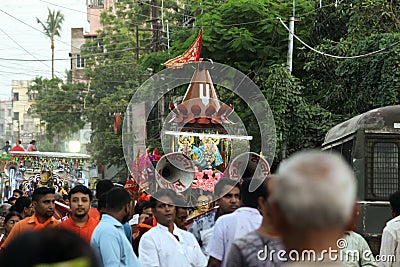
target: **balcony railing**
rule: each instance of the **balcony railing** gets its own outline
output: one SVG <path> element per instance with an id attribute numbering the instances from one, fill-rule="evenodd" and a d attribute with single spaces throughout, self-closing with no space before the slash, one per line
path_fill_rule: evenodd
<path id="1" fill-rule="evenodd" d="M 104 6 L 104 0 L 87 0 L 87 4 L 88 8 L 103 8 Z"/>

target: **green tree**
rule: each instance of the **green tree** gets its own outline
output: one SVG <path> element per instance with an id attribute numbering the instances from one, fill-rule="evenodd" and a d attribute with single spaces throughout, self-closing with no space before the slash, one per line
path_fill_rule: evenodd
<path id="1" fill-rule="evenodd" d="M 306 93 L 310 99 L 336 114 L 347 118 L 377 107 L 398 103 L 400 99 L 398 95 L 399 89 L 398 82 L 400 72 L 396 66 L 399 58 L 399 36 L 398 31 L 400 27 L 398 16 L 400 7 L 392 1 L 377 0 L 379 1 L 360 1 L 342 2 L 336 7 L 332 6 L 335 1 L 331 1 L 331 7 L 318 10 L 317 18 L 313 34 L 317 49 L 326 53 L 347 58 L 338 58 L 323 56 L 312 51 L 305 54 L 304 67 L 306 72 L 303 79 L 307 84 Z M 360 58 L 350 58 L 358 55 L 368 55 Z M 384 49 L 378 53 L 370 55 L 368 54 Z"/>
<path id="2" fill-rule="evenodd" d="M 333 115 L 332 113 L 316 104 L 311 103 L 306 97 L 304 93 L 304 87 L 299 79 L 291 75 L 284 65 L 275 65 L 270 68 L 267 77 L 260 79 L 260 86 L 269 104 L 274 117 L 277 135 L 277 142 L 276 159 L 279 161 L 284 157 L 302 149 L 313 148 L 319 147 L 322 142 L 327 131 L 340 120 L 340 117 Z"/>
<path id="3" fill-rule="evenodd" d="M 33 93 L 37 94 L 35 101 L 28 112 L 39 115 L 41 120 L 45 122 L 46 131 L 46 137 L 49 142 L 53 143 L 53 147 L 56 148 L 55 144 L 62 140 L 69 137 L 70 134 L 78 132 L 85 125 L 85 119 L 84 98 L 86 95 L 87 86 L 81 83 L 77 84 L 67 83 L 69 84 L 64 84 L 62 80 L 58 78 L 51 79 L 51 80 L 40 77 L 36 77 L 33 81 L 28 89 L 29 93 Z"/>
<path id="4" fill-rule="evenodd" d="M 39 18 L 36 18 L 38 23 L 42 25 L 44 34 L 49 38 L 51 42 L 52 62 L 52 78 L 54 78 L 54 51 L 55 47 L 54 40 L 55 36 L 61 37 L 60 36 L 61 26 L 64 20 L 64 18 L 63 14 L 59 11 L 56 12 L 55 10 L 51 11 L 48 7 L 48 16 L 46 22 L 42 22 Z"/>
<path id="5" fill-rule="evenodd" d="M 101 22 L 104 28 L 99 31 L 97 39 L 90 40 L 86 43 L 81 55 L 85 57 L 87 76 L 90 82 L 89 91 L 87 117 L 92 129 L 91 143 L 88 148 L 89 152 L 99 165 L 109 166 L 113 165 L 122 168 L 118 178 L 122 181 L 126 178 L 127 170 L 123 153 L 121 132 L 114 133 L 113 123 L 115 114 L 121 113 L 121 122 L 123 122 L 127 107 L 136 89 L 148 78 L 150 73 L 137 64 L 136 58 L 146 51 L 138 49 L 137 37 L 141 40 L 151 37 L 148 31 L 137 32 L 138 18 L 144 19 L 137 2 L 127 1 L 117 1 L 115 5 L 115 12 L 106 11 L 101 14 Z M 126 8 L 127 4 L 131 8 Z M 145 5 L 143 8 L 149 7 Z"/>
<path id="6" fill-rule="evenodd" d="M 192 14 L 196 16 L 196 29 L 184 28 L 179 25 L 171 26 L 171 49 L 166 53 L 151 54 L 141 60 L 144 65 L 158 70 L 162 69 L 161 63 L 183 53 L 197 37 L 200 27 L 204 27 L 201 57 L 229 65 L 252 77 L 265 74 L 270 65 L 286 62 L 288 32 L 278 22 L 277 17 L 285 19 L 292 14 L 292 2 L 285 1 L 259 0 L 244 0 L 206 1 L 196 1 L 192 3 Z M 312 22 L 314 16 L 310 12 L 314 5 L 309 1 L 296 1 L 297 12 L 312 15 L 305 16 L 297 25 L 296 33 L 307 40 L 310 32 L 306 27 Z M 302 64 L 293 64 L 296 67 Z M 294 57 L 295 63 L 298 60 Z"/>

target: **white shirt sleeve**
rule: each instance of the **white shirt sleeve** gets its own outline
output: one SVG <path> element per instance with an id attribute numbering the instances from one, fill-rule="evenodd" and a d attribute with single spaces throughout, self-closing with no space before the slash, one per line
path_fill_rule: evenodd
<path id="1" fill-rule="evenodd" d="M 208 255 L 218 260 L 222 261 L 224 258 L 225 251 L 224 236 L 224 224 L 222 218 L 221 218 L 216 221 L 211 238 L 206 250 Z"/>
<path id="2" fill-rule="evenodd" d="M 396 249 L 398 245 L 398 241 L 396 239 L 389 230 L 390 229 L 385 228 L 383 231 L 381 243 L 380 252 L 380 257 L 386 257 L 390 255 L 395 255 L 396 253 Z M 395 263 L 387 261 L 379 261 L 378 264 L 379 267 L 390 267 L 397 263 Z M 397 258 L 396 261 L 398 260 Z"/>
<path id="3" fill-rule="evenodd" d="M 156 245 L 153 239 L 149 236 L 145 234 L 142 237 L 139 244 L 139 260 L 141 264 L 142 267 L 159 267 L 160 263 Z"/>

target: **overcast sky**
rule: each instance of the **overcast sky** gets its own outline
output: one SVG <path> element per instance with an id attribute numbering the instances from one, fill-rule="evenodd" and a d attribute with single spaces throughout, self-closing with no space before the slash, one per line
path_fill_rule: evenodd
<path id="1" fill-rule="evenodd" d="M 47 6 L 52 10 L 60 10 L 64 17 L 64 21 L 62 25 L 61 38 L 56 37 L 55 42 L 55 75 L 63 79 L 66 78 L 65 70 L 70 69 L 70 63 L 68 54 L 71 49 L 71 28 L 77 28 L 82 27 L 88 30 L 88 26 L 86 12 L 86 0 L 1 0 L 0 13 L 0 99 L 10 99 L 11 95 L 11 80 L 30 80 L 38 76 L 51 78 L 51 56 L 50 41 L 43 33 L 41 24 L 37 24 L 36 17 L 42 21 L 46 21 L 48 13 Z M 36 59 L 47 60 L 43 62 L 22 60 L 34 60 Z"/>

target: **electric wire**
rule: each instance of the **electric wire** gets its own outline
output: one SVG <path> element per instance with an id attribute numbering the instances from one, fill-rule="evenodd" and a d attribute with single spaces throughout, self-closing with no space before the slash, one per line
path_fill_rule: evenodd
<path id="1" fill-rule="evenodd" d="M 277 18 L 280 22 L 290 34 L 291 34 L 301 43 L 306 47 L 314 52 L 315 52 L 322 55 L 338 59 L 353 59 L 362 58 L 389 51 L 390 50 L 394 47 L 400 45 L 400 41 L 394 43 L 389 45 L 386 47 L 375 51 L 360 55 L 352 56 L 340 56 L 334 55 L 320 51 L 312 47 L 299 38 L 299 37 L 292 32 L 290 30 L 282 20 L 280 17 Z"/>
<path id="2" fill-rule="evenodd" d="M 30 52 L 27 50 L 21 45 L 16 41 L 2 29 L 0 27 L 0 31 L 4 33 L 8 38 L 22 49 L 27 53 L 37 60 L 38 58 Z M 49 67 L 48 65 L 42 62 L 41 62 L 44 66 Z"/>

